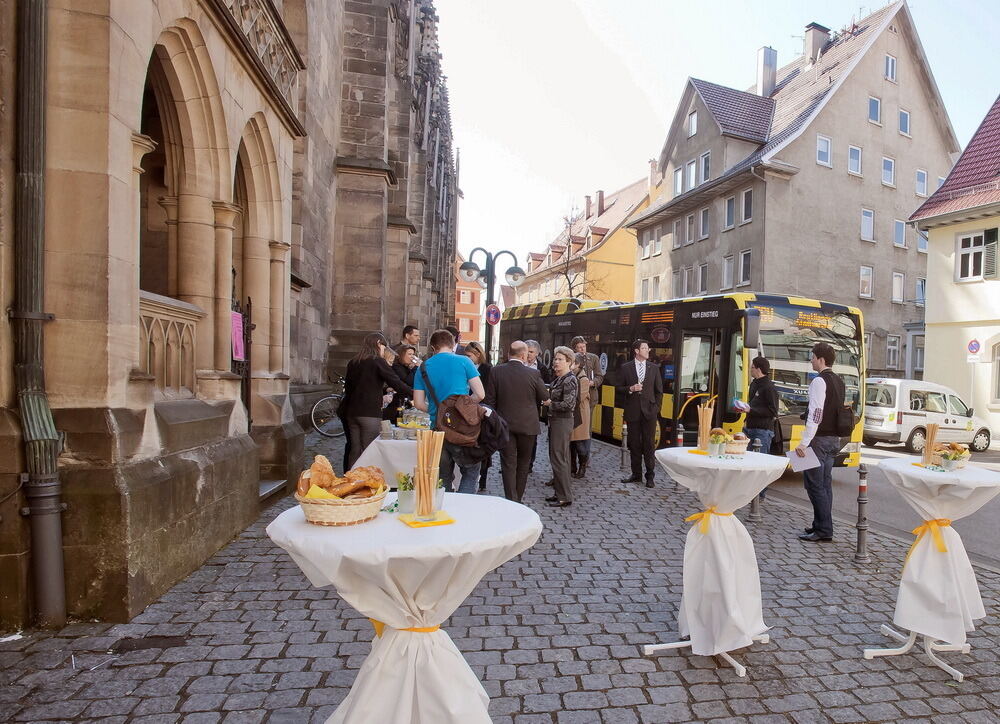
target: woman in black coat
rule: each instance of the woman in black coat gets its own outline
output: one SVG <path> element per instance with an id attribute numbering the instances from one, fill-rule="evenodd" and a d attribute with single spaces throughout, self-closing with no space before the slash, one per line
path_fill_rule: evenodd
<path id="1" fill-rule="evenodd" d="M 402 382 L 412 388 L 414 383 L 415 374 L 418 367 L 415 363 L 415 350 L 414 346 L 403 344 L 396 349 L 395 361 L 391 365 L 392 370 Z M 402 411 L 407 405 L 410 395 L 396 392 L 391 402 L 384 410 L 383 419 L 396 422 Z"/>
<path id="2" fill-rule="evenodd" d="M 347 460 L 348 468 L 352 467 L 367 446 L 378 437 L 381 426 L 384 387 L 387 385 L 398 392 L 412 397 L 412 387 L 402 382 L 382 356 L 387 344 L 382 333 L 370 333 L 363 339 L 361 351 L 349 362 L 345 378 L 345 394 L 341 404 L 350 438 L 350 452 Z"/>
<path id="3" fill-rule="evenodd" d="M 488 385 L 489 379 L 492 372 L 492 367 L 481 344 L 475 341 L 465 344 L 463 352 L 476 366 L 482 380 L 484 388 Z M 492 464 L 492 456 L 487 456 L 482 460 L 479 484 L 479 491 L 483 493 L 486 489 L 488 471 Z"/>

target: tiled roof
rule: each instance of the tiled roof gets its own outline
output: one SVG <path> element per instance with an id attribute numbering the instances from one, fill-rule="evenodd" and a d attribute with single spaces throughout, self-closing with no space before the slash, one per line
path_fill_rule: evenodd
<path id="1" fill-rule="evenodd" d="M 633 209 L 648 194 L 648 179 L 644 177 L 629 185 L 604 196 L 604 212 L 598 215 L 596 203 L 591 207 L 594 212 L 588 217 L 581 213 L 571 221 L 570 235 L 573 241 L 584 240 L 588 237 L 588 230 L 592 230 L 595 234 L 606 234 L 609 230 L 618 228 Z M 547 247 L 557 252 L 554 256 L 558 259 L 565 248 L 567 233 L 565 228 Z M 575 257 L 584 254 L 587 250 L 579 247 L 574 242 L 571 256 Z M 531 259 L 544 259 L 545 255 L 531 252 Z M 537 270 L 544 267 L 536 267 Z"/>
<path id="2" fill-rule="evenodd" d="M 998 96 L 942 186 L 936 191 L 915 211 L 909 220 L 917 220 L 1000 202 L 1000 96 Z"/>
<path id="3" fill-rule="evenodd" d="M 875 12 L 840 32 L 831 35 L 831 39 L 821 50 L 819 58 L 811 66 L 804 54 L 777 70 L 775 89 L 769 98 L 760 97 L 749 91 L 741 91 L 695 79 L 688 80 L 702 96 L 725 133 L 727 127 L 744 130 L 744 137 L 751 138 L 764 145 L 714 179 L 679 196 L 672 198 L 645 212 L 634 224 L 681 199 L 704 191 L 768 159 L 787 142 L 801 133 L 827 98 L 831 95 L 891 17 L 904 7 L 904 0 L 900 0 Z M 761 133 L 764 114 L 769 103 L 773 108 L 766 133 Z M 728 109 L 726 104 L 735 104 L 735 109 Z"/>
<path id="4" fill-rule="evenodd" d="M 735 136 L 760 143 L 767 142 L 775 106 L 774 99 L 692 78 L 690 81 L 719 125 L 723 134 Z"/>

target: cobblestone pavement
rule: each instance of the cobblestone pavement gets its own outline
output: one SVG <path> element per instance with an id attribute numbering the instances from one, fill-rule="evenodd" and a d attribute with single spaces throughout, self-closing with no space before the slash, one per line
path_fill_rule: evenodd
<path id="1" fill-rule="evenodd" d="M 871 546 L 875 564 L 858 568 L 853 563 L 853 530 L 840 528 L 835 544 L 804 544 L 794 537 L 806 520 L 802 509 L 772 499 L 765 504 L 765 524 L 749 525 L 760 563 L 766 623 L 772 625 L 772 642 L 735 653 L 750 669 L 743 680 L 719 659 L 675 651 L 645 658 L 641 645 L 675 638 L 686 515 L 698 510 L 695 498 L 658 473 L 656 489 L 620 484 L 619 452 L 597 443 L 588 481 L 575 484 L 577 502 L 571 508 L 552 510 L 542 505 L 549 466 L 540 459 L 526 501 L 541 513 L 546 529 L 536 546 L 488 576 L 445 625 L 490 694 L 493 721 L 508 724 L 671 722 L 873 722 L 880 721 L 1000 722 L 1000 671 L 996 643 L 1000 636 L 1000 575 L 977 571 L 988 615 L 970 638 L 972 653 L 944 655 L 968 677 L 957 684 L 918 654 L 864 661 L 862 647 L 887 645 L 878 625 L 890 621 L 905 544 L 876 537 Z M 346 694 L 370 646 L 371 626 L 329 590 L 314 590 L 287 555 L 267 540 L 264 526 L 292 503 L 287 498 L 268 509 L 258 522 L 128 624 L 75 623 L 56 633 L 31 632 L 0 644 L 0 721 L 204 722 L 322 722 Z M 109 654 L 110 647 L 128 637 L 152 647 Z M 497 466 L 490 476 L 491 493 L 500 490 Z"/>

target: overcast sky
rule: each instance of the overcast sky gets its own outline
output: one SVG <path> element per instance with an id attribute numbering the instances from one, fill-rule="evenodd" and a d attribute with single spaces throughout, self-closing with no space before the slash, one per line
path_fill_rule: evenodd
<path id="1" fill-rule="evenodd" d="M 600 189 L 611 192 L 648 174 L 648 159 L 659 154 L 686 78 L 690 76 L 744 89 L 754 84 L 757 48 L 768 44 L 777 50 L 779 67 L 801 54 L 803 28 L 812 21 L 838 30 L 884 5 L 863 6 L 842 0 L 733 0 L 701 2 L 670 0 L 434 0 L 440 19 L 440 45 L 449 89 L 455 142 L 461 153 L 459 248 L 464 253 L 479 245 L 494 251 L 509 249 L 522 261 L 529 250 L 539 251 L 562 229 L 561 217 L 583 205 L 583 197 Z M 917 0 L 909 8 L 960 143 L 965 145 L 998 94 L 995 41 L 1000 35 L 997 0 Z"/>

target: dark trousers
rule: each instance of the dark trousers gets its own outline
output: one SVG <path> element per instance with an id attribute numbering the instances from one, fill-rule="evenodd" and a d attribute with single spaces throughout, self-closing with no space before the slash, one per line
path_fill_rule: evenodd
<path id="1" fill-rule="evenodd" d="M 574 425 L 572 417 L 550 417 L 548 443 L 550 464 L 552 468 L 555 492 L 555 496 L 562 502 L 572 502 L 572 496 L 570 485 L 570 439 Z"/>
<path id="2" fill-rule="evenodd" d="M 817 436 L 811 441 L 810 446 L 820 462 L 821 466 L 803 471 L 804 485 L 814 510 L 814 516 L 812 527 L 815 533 L 822 537 L 833 537 L 832 504 L 832 470 L 836 454 L 840 447 L 840 438 L 832 436 Z"/>
<path id="3" fill-rule="evenodd" d="M 348 433 L 350 437 L 350 451 L 347 458 L 348 469 L 350 469 L 368 446 L 373 441 L 379 436 L 381 428 L 381 419 L 373 417 L 350 417 L 348 421 Z"/>
<path id="4" fill-rule="evenodd" d="M 500 451 L 500 463 L 505 497 L 510 500 L 521 502 L 525 489 L 531 466 L 532 452 L 537 440 L 537 435 L 523 434 L 510 432 L 508 444 Z"/>
<path id="5" fill-rule="evenodd" d="M 643 479 L 643 461 L 646 469 L 645 476 L 646 480 L 652 480 L 655 474 L 654 461 L 654 454 L 655 450 L 654 443 L 656 426 L 658 422 L 656 418 L 649 419 L 641 418 L 634 421 L 628 421 L 628 448 L 630 453 L 631 471 L 633 479 Z"/>

